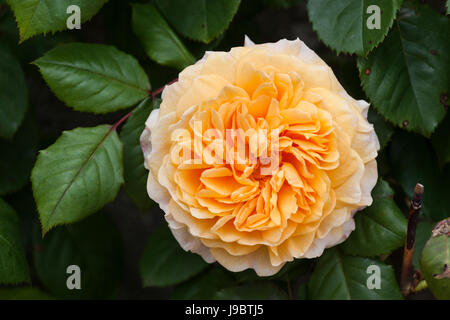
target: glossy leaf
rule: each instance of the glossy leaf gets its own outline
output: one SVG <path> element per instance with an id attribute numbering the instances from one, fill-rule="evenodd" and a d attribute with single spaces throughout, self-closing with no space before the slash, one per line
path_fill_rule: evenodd
<path id="1" fill-rule="evenodd" d="M 179 33 L 191 39 L 201 41 L 207 43 L 211 41 L 225 31 L 236 13 L 241 0 L 156 0 L 155 3 L 169 22 Z"/>
<path id="2" fill-rule="evenodd" d="M 155 7 L 149 4 L 134 4 L 132 22 L 134 32 L 142 42 L 148 56 L 155 61 L 160 64 L 176 68 L 181 70 L 195 62 L 195 59 L 164 19 Z"/>
<path id="3" fill-rule="evenodd" d="M 40 152 L 31 177 L 34 197 L 37 205 L 44 235 L 53 227 L 78 221 L 99 210 L 107 203 L 114 199 L 123 181 L 122 154 L 122 145 L 115 130 L 106 124 L 91 128 L 79 128 L 64 132 L 53 145 Z"/>
<path id="4" fill-rule="evenodd" d="M 164 225 L 158 228 L 150 237 L 140 263 L 140 271 L 144 287 L 157 286 L 168 286 L 183 282 L 194 276 L 204 270 L 208 265 L 199 255 L 184 251 L 173 237 L 168 227 Z"/>
<path id="5" fill-rule="evenodd" d="M 407 225 L 407 221 L 403 214 L 392 199 L 388 197 L 379 197 L 374 199 L 372 205 L 361 211 L 356 213 L 355 218 L 356 227 L 348 239 L 341 246 L 342 251 L 346 254 L 371 257 L 390 253 L 394 250 L 403 246 L 406 235 Z"/>
<path id="6" fill-rule="evenodd" d="M 287 294 L 273 283 L 271 282 L 255 282 L 257 283 L 246 284 L 234 287 L 222 289 L 215 294 L 214 299 L 219 300 L 284 300 L 288 299 Z"/>
<path id="7" fill-rule="evenodd" d="M 416 183 L 421 183 L 425 188 L 422 206 L 421 215 L 427 216 L 436 221 L 441 220 L 447 217 L 450 210 L 450 199 L 448 195 L 450 192 L 450 183 L 443 183 L 450 180 L 450 167 L 445 170 L 440 170 L 432 148 L 428 141 L 419 135 L 407 134 L 403 132 L 395 135 L 392 140 L 389 150 L 392 175 L 398 182 L 406 194 L 410 197 L 412 197 Z"/>
<path id="8" fill-rule="evenodd" d="M 450 300 L 450 279 L 448 276 L 448 269 L 447 272 L 447 277 L 439 277 L 443 272 L 450 267 L 450 245 L 448 235 L 443 234 L 430 239 L 425 246 L 420 259 L 421 268 L 424 278 L 426 281 L 434 296 L 439 299 Z"/>
<path id="9" fill-rule="evenodd" d="M 106 113 L 129 107 L 148 96 L 148 91 L 150 87 L 148 77 L 135 58 L 111 46 L 97 44 L 75 43 L 59 45 L 34 62 L 38 66 L 43 77 L 57 97 L 68 105 L 78 111 L 101 113 Z"/>
<path id="10" fill-rule="evenodd" d="M 147 183 L 148 171 L 144 166 L 144 159 L 142 150 L 140 144 L 140 137 L 145 127 L 145 122 L 154 107 L 154 103 L 159 104 L 158 101 L 153 101 L 150 99 L 145 99 L 134 111 L 123 127 L 120 134 L 120 138 L 124 145 L 124 189 L 127 194 L 139 208 L 142 213 L 146 212 L 156 204 L 149 198 L 147 191 Z"/>
<path id="11" fill-rule="evenodd" d="M 338 249 L 333 248 L 328 250 L 320 257 L 308 283 L 308 298 L 314 300 L 356 300 L 403 299 L 399 289 L 392 266 L 387 265 L 377 260 L 367 258 L 347 256 L 341 253 Z M 373 273 L 368 266 L 374 266 L 379 268 L 380 284 L 380 289 L 375 288 L 369 289 L 368 284 L 372 284 L 370 277 Z"/>
<path id="12" fill-rule="evenodd" d="M 86 299 L 113 298 L 117 290 L 121 276 L 122 264 L 122 246 L 119 233 L 105 214 L 98 213 L 76 224 L 58 227 L 49 232 L 43 240 L 37 224 L 33 234 L 34 244 L 33 259 L 37 276 L 46 289 L 57 298 Z M 67 268 L 72 265 L 78 266 L 80 270 L 81 290 L 68 290 L 67 283 L 69 276 L 74 275 L 73 271 L 68 273 Z"/>
<path id="13" fill-rule="evenodd" d="M 425 6 L 419 5 L 417 11 L 410 9 L 403 9 L 392 30 L 384 42 L 366 58 L 358 58 L 358 65 L 362 84 L 366 93 L 377 110 L 387 119 L 397 126 L 429 136 L 444 117 L 445 113 L 444 107 L 440 100 L 442 95 L 449 92 L 450 84 L 450 74 L 446 68 L 450 60 L 450 33 L 441 31 L 450 29 L 450 20 L 446 17 L 442 16 Z"/>
<path id="14" fill-rule="evenodd" d="M 216 292 L 223 288 L 228 287 L 234 283 L 234 280 L 231 274 L 220 267 L 217 267 L 202 273 L 188 281 L 176 287 L 170 299 L 179 300 L 208 300 L 213 298 Z"/>
<path id="15" fill-rule="evenodd" d="M 375 2 L 366 0 L 343 0 L 339 1 L 331 0 L 316 0 L 309 1 L 307 6 L 309 18 L 313 25 L 313 29 L 317 32 L 320 39 L 327 45 L 338 52 L 355 53 L 359 55 L 366 55 L 383 40 L 391 27 L 396 16 L 398 10 L 401 6 L 403 0 L 380 0 Z M 369 29 L 368 25 L 372 24 L 372 16 L 376 16 L 377 12 L 370 10 L 370 6 L 375 4 L 379 8 L 380 28 L 375 28 Z"/>
<path id="16" fill-rule="evenodd" d="M 9 49 L 4 45 L 0 45 L 0 130 L 0 138 L 6 138 L 11 139 L 19 127 L 23 120 L 28 106 L 28 91 L 22 67 L 17 59 Z"/>
<path id="17" fill-rule="evenodd" d="M 19 217 L 12 207 L 7 204 L 4 200 L 0 199 L 0 284 L 15 284 L 23 282 L 30 282 L 30 278 L 29 269 L 22 242 Z"/>
<path id="18" fill-rule="evenodd" d="M 59 31 L 63 30 L 67 28 L 67 20 L 73 13 L 67 13 L 67 8 L 72 5 L 76 5 L 80 8 L 81 18 L 81 22 L 83 23 L 91 19 L 108 0 L 6 0 L 14 11 L 20 32 L 21 42 L 37 34 Z"/>
<path id="19" fill-rule="evenodd" d="M 21 126 L 11 141 L 0 139 L 0 148 L 1 152 L 0 159 L 0 195 L 3 195 L 18 191 L 28 183 L 31 170 L 36 159 L 38 138 L 38 133 L 36 124 L 29 114 L 27 115 Z"/>

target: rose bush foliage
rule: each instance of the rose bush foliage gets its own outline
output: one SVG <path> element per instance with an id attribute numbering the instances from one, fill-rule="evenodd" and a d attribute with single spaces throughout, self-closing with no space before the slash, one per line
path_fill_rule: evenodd
<path id="1" fill-rule="evenodd" d="M 447 1 L 437 0 L 426 4 L 413 0 L 379 1 L 381 29 L 368 29 L 366 22 L 372 13 L 366 0 L 293 0 L 229 0 L 112 1 L 0 0 L 0 299 L 105 298 L 129 297 L 127 266 L 139 273 L 142 283 L 135 291 L 143 295 L 142 287 L 167 288 L 152 298 L 197 299 L 403 299 L 396 278 L 406 235 L 408 204 L 417 181 L 426 187 L 417 231 L 413 267 L 422 272 L 431 296 L 446 299 L 449 279 L 440 264 L 448 263 L 448 231 L 429 238 L 436 223 L 450 216 L 450 151 L 448 147 L 450 75 L 450 24 Z M 247 152 L 238 164 L 223 162 L 235 147 L 222 142 L 222 153 L 197 144 L 226 136 L 226 129 L 251 133 L 243 139 Z M 67 265 L 81 266 L 83 291 L 66 290 Z M 66 30 L 67 4 L 80 6 L 82 29 Z M 379 267 L 382 287 L 374 290 L 367 287 L 368 267 Z M 273 151 L 281 161 L 260 175 Z M 179 155 L 206 156 L 209 162 L 191 163 Z M 291 21 L 292 28 L 287 32 L 274 12 Z M 175 136 L 182 128 L 187 135 Z M 123 205 L 129 198 L 135 205 Z"/>

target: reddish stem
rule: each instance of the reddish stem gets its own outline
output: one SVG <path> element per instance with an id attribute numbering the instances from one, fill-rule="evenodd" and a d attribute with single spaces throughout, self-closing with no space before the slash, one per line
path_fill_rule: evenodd
<path id="1" fill-rule="evenodd" d="M 160 88 L 154 91 L 151 91 L 150 94 L 153 99 L 154 97 L 162 92 L 166 86 L 170 85 L 178 81 L 178 78 L 175 79 L 169 82 Z"/>
<path id="2" fill-rule="evenodd" d="M 118 129 L 116 128 L 118 127 L 131 116 L 132 112 L 131 110 L 129 113 L 128 113 L 119 120 L 112 126 L 111 131 Z"/>
<path id="3" fill-rule="evenodd" d="M 131 116 L 132 112 L 132 111 L 128 113 L 119 120 L 111 127 L 111 131 L 112 131 L 116 130 L 119 126 Z M 179 80 L 177 79 L 175 79 L 166 84 L 162 87 L 154 91 L 150 91 L 150 95 L 152 99 L 157 95 L 161 93 L 167 85 L 169 85 L 174 83 Z"/>

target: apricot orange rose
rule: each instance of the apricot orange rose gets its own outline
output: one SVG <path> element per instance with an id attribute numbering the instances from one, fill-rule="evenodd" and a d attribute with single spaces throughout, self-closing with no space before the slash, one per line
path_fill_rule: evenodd
<path id="1" fill-rule="evenodd" d="M 201 60 L 180 72 L 178 81 L 163 89 L 161 107 L 151 112 L 141 139 L 148 176 L 148 193 L 161 207 L 174 236 L 183 248 L 199 254 L 209 263 L 216 261 L 231 271 L 240 271 L 252 267 L 260 277 L 276 274 L 285 263 L 296 258 L 311 258 L 320 256 L 324 250 L 345 240 L 355 227 L 353 218 L 354 212 L 372 204 L 371 191 L 377 180 L 376 156 L 379 144 L 372 125 L 366 120 L 369 103 L 351 98 L 339 83 L 330 68 L 300 40 L 254 45 L 247 37 L 244 46 L 233 48 L 228 52 L 207 52 Z"/>

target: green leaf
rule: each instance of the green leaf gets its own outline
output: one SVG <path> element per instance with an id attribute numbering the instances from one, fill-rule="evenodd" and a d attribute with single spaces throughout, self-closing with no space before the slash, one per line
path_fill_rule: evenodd
<path id="1" fill-rule="evenodd" d="M 404 132 L 400 132 L 393 137 L 389 150 L 392 175 L 398 182 L 406 194 L 411 198 L 413 193 L 416 183 L 421 183 L 425 188 L 422 205 L 421 215 L 427 216 L 436 221 L 441 220 L 446 217 L 450 211 L 450 199 L 448 195 L 450 192 L 450 185 L 448 182 L 450 178 L 450 167 L 445 170 L 440 170 L 432 148 L 428 141 L 424 138 L 418 135 L 408 134 Z"/>
<path id="2" fill-rule="evenodd" d="M 446 13 L 448 15 L 450 15 L 450 0 L 447 0 L 446 5 L 447 10 Z"/>
<path id="3" fill-rule="evenodd" d="M 444 119 L 438 127 L 431 137 L 431 140 L 437 156 L 441 167 L 450 162 L 450 138 L 449 140 L 450 132 L 450 112 Z"/>
<path id="4" fill-rule="evenodd" d="M 134 110 L 132 114 L 123 127 L 120 134 L 120 138 L 124 145 L 124 189 L 126 193 L 138 207 L 142 213 L 146 213 L 150 208 L 155 206 L 155 204 L 149 197 L 147 191 L 147 182 L 148 172 L 144 166 L 144 159 L 142 150 L 140 144 L 140 137 L 145 127 L 145 123 L 152 109 L 159 108 L 159 102 L 146 99 Z"/>
<path id="5" fill-rule="evenodd" d="M 431 236 L 431 234 L 434 224 L 430 222 L 426 221 L 422 221 L 417 224 L 415 238 L 413 257 L 413 259 L 412 263 L 415 269 L 420 271 L 421 270 L 420 263 L 420 257 L 427 241 L 428 241 Z"/>
<path id="6" fill-rule="evenodd" d="M 19 31 L 18 31 L 14 15 L 12 11 L 3 9 L 0 15 L 0 31 L 2 35 L 2 41 L 9 44 L 11 48 L 15 47 L 19 41 Z"/>
<path id="7" fill-rule="evenodd" d="M 449 268 L 450 264 L 450 246 L 447 234 L 442 234 L 429 240 L 425 246 L 420 259 L 421 268 L 424 278 L 433 294 L 436 298 L 444 300 L 450 300 L 450 278 L 442 278 L 436 277 L 444 272 L 445 268 Z"/>
<path id="8" fill-rule="evenodd" d="M 122 154 L 122 145 L 115 130 L 106 124 L 91 128 L 79 128 L 64 132 L 53 145 L 40 152 L 31 176 L 33 191 L 39 213 L 44 235 L 53 227 L 78 221 L 99 210 L 107 203 L 114 199 L 123 181 Z"/>
<path id="9" fill-rule="evenodd" d="M 76 5 L 80 7 L 81 15 L 81 22 L 83 23 L 91 19 L 108 0 L 6 0 L 11 7 L 15 14 L 20 33 L 21 42 L 37 34 L 51 32 L 60 31 L 67 28 L 67 20 L 72 14 L 67 12 L 67 8 L 71 5 Z"/>
<path id="10" fill-rule="evenodd" d="M 0 289 L 0 300 L 52 300 L 53 298 L 38 289 L 30 287 L 19 287 L 21 288 L 16 288 Z"/>
<path id="11" fill-rule="evenodd" d="M 374 108 L 369 108 L 368 117 L 368 121 L 374 125 L 374 128 L 380 143 L 380 150 L 384 148 L 389 142 L 394 132 L 394 128 L 390 123 L 386 122 L 382 116 L 376 111 L 375 112 Z"/>
<path id="12" fill-rule="evenodd" d="M 1 152 L 0 161 L 0 195 L 3 195 L 18 191 L 28 183 L 31 170 L 36 158 L 38 138 L 37 126 L 31 117 L 27 115 L 21 126 L 15 135 L 12 141 L 2 140 L 0 138 L 0 148 Z"/>
<path id="13" fill-rule="evenodd" d="M 366 55 L 381 42 L 382 42 L 392 25 L 398 10 L 401 6 L 403 0 L 380 0 L 375 2 L 366 0 L 343 0 L 339 1 L 331 0 L 316 0 L 307 2 L 308 14 L 314 30 L 318 33 L 319 38 L 327 45 L 338 52 L 355 53 L 359 55 Z M 368 24 L 376 13 L 367 13 L 367 8 L 375 3 L 380 10 L 380 29 L 369 29 Z"/>
<path id="14" fill-rule="evenodd" d="M 394 250 L 401 247 L 404 243 L 407 227 L 407 221 L 400 210 L 392 199 L 388 198 L 374 199 L 373 205 L 355 214 L 355 221 L 356 227 L 347 240 L 341 246 L 342 250 L 345 254 L 371 257 L 390 253 Z"/>
<path id="15" fill-rule="evenodd" d="M 240 0 L 155 0 L 157 6 L 172 26 L 181 34 L 191 39 L 208 43 L 225 31 L 236 13 L 240 4 Z"/>
<path id="16" fill-rule="evenodd" d="M 381 198 L 392 198 L 394 194 L 394 191 L 386 181 L 380 178 L 379 178 L 376 184 L 371 193 L 372 196 L 374 200 Z"/>
<path id="17" fill-rule="evenodd" d="M 147 97 L 150 84 L 147 76 L 135 58 L 111 46 L 97 44 L 75 43 L 59 45 L 34 62 L 38 66 L 43 77 L 57 97 L 68 105 L 78 111 L 101 113 L 106 113 L 129 107 Z"/>
<path id="18" fill-rule="evenodd" d="M 198 255 L 184 251 L 173 237 L 168 227 L 164 225 L 156 230 L 150 237 L 140 263 L 140 271 L 144 287 L 157 286 L 157 287 L 173 285 L 187 280 L 204 270 L 209 265 Z"/>
<path id="19" fill-rule="evenodd" d="M 373 201 L 372 205 L 355 214 L 355 229 L 350 236 L 340 247 L 345 254 L 371 257 L 390 253 L 404 244 L 407 228 L 407 221 L 403 214 L 392 199 L 394 193 L 387 182 L 380 178 L 377 183 L 372 192 Z"/>
<path id="20" fill-rule="evenodd" d="M 250 284 L 246 284 L 239 286 L 228 288 L 223 289 L 217 292 L 214 297 L 215 300 L 285 300 L 289 298 L 286 293 L 274 284 L 271 282 L 263 281 L 265 282 L 258 282 Z"/>
<path id="21" fill-rule="evenodd" d="M 3 43 L 0 47 L 0 88 L 2 88 L 0 91 L 0 137 L 11 139 L 19 127 L 23 120 L 28 106 L 28 91 L 22 67 L 17 59 Z"/>
<path id="22" fill-rule="evenodd" d="M 28 265 L 22 243 L 19 218 L 13 208 L 9 206 L 6 202 L 0 199 L 0 284 L 15 284 L 23 282 L 30 282 L 30 277 Z"/>
<path id="23" fill-rule="evenodd" d="M 155 61 L 160 64 L 176 68 L 181 70 L 195 62 L 195 59 L 192 55 L 186 48 L 182 42 L 170 27 L 154 6 L 147 4 L 134 4 L 133 9 L 132 18 L 133 30 L 143 44 L 148 56 Z"/>
<path id="24" fill-rule="evenodd" d="M 41 282 L 55 297 L 62 298 L 90 299 L 113 298 L 118 289 L 122 268 L 122 245 L 119 233 L 115 227 L 105 214 L 98 213 L 76 224 L 56 228 L 48 233 L 46 237 L 42 239 L 38 224 L 35 224 L 33 237 L 34 243 L 33 258 L 37 276 Z M 80 269 L 81 290 L 67 288 L 67 280 L 72 273 L 67 273 L 67 268 L 72 265 L 77 265 Z"/>
<path id="25" fill-rule="evenodd" d="M 448 92 L 450 85 L 450 74 L 446 67 L 450 62 L 450 33 L 441 31 L 450 29 L 450 19 L 442 16 L 425 6 L 419 5 L 420 10 L 403 9 L 392 30 L 384 42 L 366 58 L 358 58 L 358 65 L 362 84 L 366 93 L 377 110 L 387 119 L 398 126 L 429 136 L 444 117 L 445 113 L 443 105 L 440 100 L 442 95 Z"/>
<path id="26" fill-rule="evenodd" d="M 327 250 L 320 258 L 312 274 L 308 283 L 308 298 L 314 300 L 355 300 L 402 299 L 401 293 L 395 278 L 394 269 L 390 266 L 383 263 L 377 260 L 367 258 L 346 256 L 339 252 L 339 250 L 333 248 Z M 380 288 L 369 289 L 367 284 L 373 284 L 369 277 L 377 275 L 367 268 L 370 266 L 379 267 L 380 284 Z"/>
<path id="27" fill-rule="evenodd" d="M 170 299 L 179 300 L 207 300 L 212 299 L 217 291 L 234 284 L 234 280 L 230 273 L 221 268 L 213 268 L 180 285 L 175 288 Z"/>

